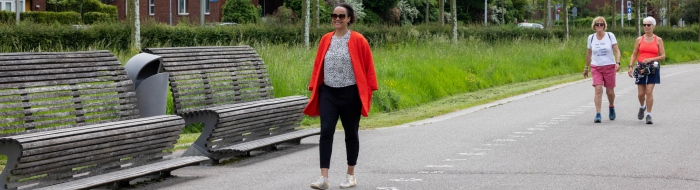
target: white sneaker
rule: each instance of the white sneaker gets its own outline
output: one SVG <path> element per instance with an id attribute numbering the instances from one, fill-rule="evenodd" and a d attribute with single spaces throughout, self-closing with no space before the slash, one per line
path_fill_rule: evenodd
<path id="1" fill-rule="evenodd" d="M 325 190 L 329 188 L 328 179 L 325 177 L 321 176 L 316 182 L 312 183 L 311 183 L 310 187 L 314 189 L 320 189 Z"/>
<path id="2" fill-rule="evenodd" d="M 354 176 L 352 175 L 346 174 L 346 180 L 340 184 L 340 187 L 341 189 L 355 187 L 356 185 L 356 180 Z"/>

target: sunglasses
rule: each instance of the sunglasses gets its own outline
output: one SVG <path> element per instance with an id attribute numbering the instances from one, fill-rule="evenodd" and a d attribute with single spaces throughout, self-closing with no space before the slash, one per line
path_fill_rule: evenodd
<path id="1" fill-rule="evenodd" d="M 643 24 L 644 27 L 650 27 L 654 25 L 651 24 Z"/>
<path id="2" fill-rule="evenodd" d="M 331 14 L 331 18 L 334 20 L 338 18 L 341 20 L 345 19 L 346 18 L 346 14 Z"/>
<path id="3" fill-rule="evenodd" d="M 603 23 L 595 23 L 595 26 L 605 26 L 605 24 Z"/>

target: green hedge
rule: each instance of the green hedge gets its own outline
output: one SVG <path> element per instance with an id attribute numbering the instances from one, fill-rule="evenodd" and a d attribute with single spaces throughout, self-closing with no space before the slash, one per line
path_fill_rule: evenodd
<path id="1" fill-rule="evenodd" d="M 53 23 L 57 22 L 61 24 L 80 24 L 80 14 L 76 12 L 53 12 L 33 11 L 28 12 L 20 12 L 20 21 L 31 21 L 35 23 L 53 24 Z M 9 23 L 16 23 L 16 15 L 14 12 L 4 11 L 0 11 L 0 22 Z"/>
<path id="2" fill-rule="evenodd" d="M 152 24 L 146 23 L 141 27 L 142 47 L 185 46 L 251 44 L 255 43 L 292 44 L 303 43 L 303 32 L 300 26 L 288 26 L 257 24 L 230 26 L 204 27 L 180 25 L 174 27 L 164 24 Z M 70 26 L 49 26 L 40 24 L 24 23 L 18 27 L 10 24 L 0 27 L 0 42 L 5 45 L 6 51 L 15 51 L 19 48 L 25 50 L 40 47 L 52 47 L 60 43 L 61 47 L 68 48 L 73 48 L 93 46 L 98 43 L 109 48 L 118 49 L 128 49 L 129 27 L 124 22 L 114 23 L 95 24 L 86 29 L 78 30 Z M 372 46 L 379 46 L 409 43 L 420 43 L 438 38 L 450 41 L 451 35 L 451 30 L 449 26 L 423 25 L 412 27 L 372 27 L 361 25 L 357 25 L 349 28 L 363 34 L 368 40 Z M 487 41 L 504 41 L 522 38 L 529 38 L 545 40 L 550 39 L 566 39 L 565 29 L 557 28 L 551 30 L 529 29 L 513 27 L 482 27 L 470 26 L 459 28 L 458 33 L 460 38 L 475 38 Z M 681 41 L 698 41 L 698 29 L 696 25 L 691 27 L 675 29 L 664 27 L 657 27 L 655 33 L 666 40 Z M 332 26 L 323 26 L 318 29 L 312 28 L 310 32 L 310 39 L 312 43 L 317 43 L 323 35 L 333 30 Z M 618 36 L 637 36 L 637 31 L 631 28 L 607 30 Z M 571 38 L 584 38 L 593 33 L 589 28 L 571 30 Z M 105 17 L 104 14 L 95 14 L 95 20 L 88 16 L 92 22 L 96 22 Z M 20 47 L 12 47 L 13 42 L 22 42 Z"/>
<path id="3" fill-rule="evenodd" d="M 83 22 L 86 24 L 102 23 L 115 22 L 117 18 L 116 18 L 111 15 L 107 13 L 95 12 L 88 12 L 83 15 Z"/>

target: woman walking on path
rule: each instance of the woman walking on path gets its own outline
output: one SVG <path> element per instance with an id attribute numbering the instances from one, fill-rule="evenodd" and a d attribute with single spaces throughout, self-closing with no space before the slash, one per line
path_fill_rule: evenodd
<path id="1" fill-rule="evenodd" d="M 642 64 L 650 64 L 650 62 L 665 61 L 665 53 L 662 39 L 653 34 L 656 23 L 655 19 L 652 17 L 648 17 L 643 20 L 644 32 L 646 33 L 642 36 L 637 38 L 631 58 L 628 73 L 630 77 L 633 77 L 634 65 L 636 59 L 637 66 L 642 66 Z M 659 69 L 656 69 L 655 74 L 643 75 L 635 75 L 636 79 L 635 83 L 638 87 L 638 98 L 640 103 L 640 107 L 638 115 L 638 119 L 640 120 L 644 119 L 645 114 L 644 113 L 646 108 L 646 124 L 653 124 L 651 114 L 653 102 L 653 92 L 655 85 L 660 83 L 660 76 Z"/>
<path id="2" fill-rule="evenodd" d="M 378 89 L 371 50 L 367 40 L 359 33 L 349 30 L 348 26 L 356 22 L 355 10 L 349 5 L 341 2 L 335 8 L 331 16 L 333 24 L 336 30 L 323 36 L 320 42 L 310 82 L 309 89 L 312 93 L 310 101 L 304 111 L 305 115 L 314 116 L 320 116 L 321 124 L 321 131 L 319 143 L 321 177 L 310 186 L 315 189 L 329 189 L 328 174 L 332 150 L 333 138 L 339 117 L 344 128 L 348 167 L 345 181 L 340 184 L 340 188 L 347 188 L 356 186 L 354 170 L 357 161 L 359 150 L 359 143 L 358 132 L 361 115 L 367 117 L 370 107 L 372 92 Z"/>
<path id="3" fill-rule="evenodd" d="M 616 116 L 614 106 L 615 93 L 614 92 L 616 73 L 620 68 L 620 53 L 615 35 L 605 31 L 607 28 L 607 23 L 603 17 L 598 17 L 593 20 L 592 27 L 596 32 L 588 37 L 588 48 L 586 60 L 586 65 L 583 73 L 584 77 L 588 77 L 589 65 L 590 66 L 593 83 L 592 85 L 595 89 L 594 104 L 595 103 L 597 113 L 594 122 L 599 124 L 601 121 L 601 110 L 603 87 L 605 87 L 607 96 L 609 103 L 609 119 L 614 120 Z M 614 50 L 615 56 L 612 54 Z"/>

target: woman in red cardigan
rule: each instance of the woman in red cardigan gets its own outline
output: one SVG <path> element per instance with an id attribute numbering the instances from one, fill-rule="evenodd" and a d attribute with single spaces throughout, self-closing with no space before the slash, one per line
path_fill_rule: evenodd
<path id="1" fill-rule="evenodd" d="M 347 152 L 347 162 L 348 168 L 345 182 L 340 183 L 340 188 L 347 188 L 355 186 L 354 168 L 358 159 L 359 145 L 358 132 L 361 115 L 367 117 L 370 107 L 372 92 L 378 89 L 372 56 L 368 42 L 361 34 L 349 30 L 348 26 L 356 22 L 356 17 L 353 9 L 349 4 L 341 3 L 336 6 L 331 16 L 335 31 L 324 35 L 320 42 L 309 87 L 312 92 L 311 99 L 304 111 L 307 115 L 315 117 L 320 115 L 321 123 L 321 131 L 319 143 L 321 177 L 310 186 L 315 189 L 328 189 L 328 173 L 332 149 L 333 137 L 338 120 L 340 117 L 345 133 L 345 140 Z"/>

